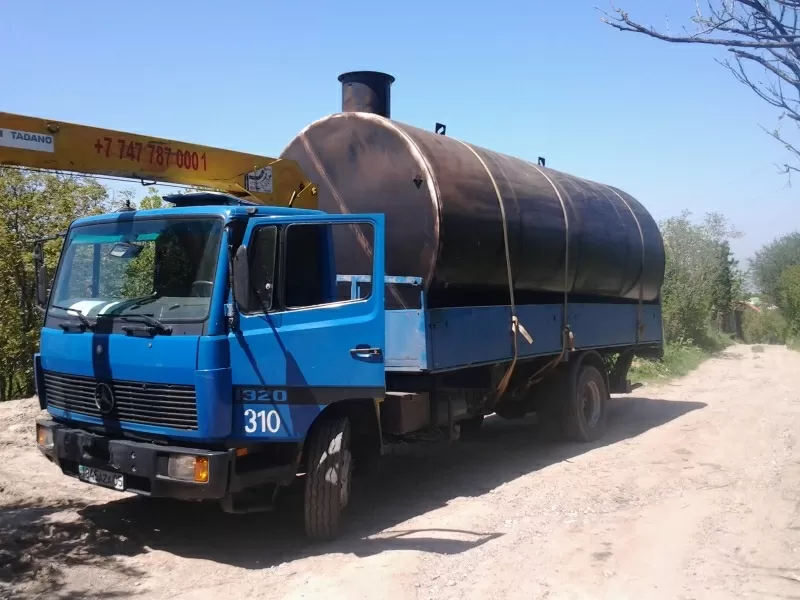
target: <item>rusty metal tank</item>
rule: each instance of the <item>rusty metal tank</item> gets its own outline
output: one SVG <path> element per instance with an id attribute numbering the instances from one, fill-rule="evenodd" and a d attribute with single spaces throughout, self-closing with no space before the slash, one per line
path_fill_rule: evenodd
<path id="1" fill-rule="evenodd" d="M 664 247 L 656 222 L 638 201 L 619 189 L 590 181 L 402 123 L 390 119 L 390 87 L 395 78 L 375 71 L 342 74 L 343 111 L 312 123 L 294 138 L 280 156 L 298 161 L 310 179 L 318 184 L 320 209 L 333 213 L 384 213 L 386 217 L 386 274 L 421 277 L 431 307 L 507 304 L 509 300 L 502 216 L 505 212 L 516 303 L 560 302 L 566 290 L 571 301 L 656 302 L 664 276 Z M 353 229 L 337 236 L 337 272 L 368 273 L 369 242 Z M 388 307 L 409 306 L 415 297 L 393 287 L 386 296 Z"/>

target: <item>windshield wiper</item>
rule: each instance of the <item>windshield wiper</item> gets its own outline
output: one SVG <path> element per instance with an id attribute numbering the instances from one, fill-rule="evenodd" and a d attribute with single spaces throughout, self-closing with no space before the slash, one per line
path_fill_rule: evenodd
<path id="1" fill-rule="evenodd" d="M 172 334 L 172 327 L 164 324 L 163 322 L 149 315 L 141 313 L 136 313 L 132 314 L 126 314 L 108 315 L 114 318 L 134 322 L 145 322 L 156 330 L 166 334 Z"/>
<path id="2" fill-rule="evenodd" d="M 161 297 L 161 293 L 156 292 L 151 295 L 144 298 L 139 299 L 124 307 L 125 310 L 138 308 L 145 305 L 156 301 Z"/>
<path id="3" fill-rule="evenodd" d="M 53 304 L 49 307 L 59 309 L 72 314 L 76 315 L 83 325 L 88 329 L 92 330 L 94 329 L 94 325 L 86 316 L 81 310 L 75 308 L 58 305 Z"/>

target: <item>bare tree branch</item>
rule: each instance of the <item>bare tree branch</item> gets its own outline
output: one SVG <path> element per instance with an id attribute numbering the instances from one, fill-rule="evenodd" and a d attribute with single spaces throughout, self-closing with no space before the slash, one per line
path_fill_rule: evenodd
<path id="1" fill-rule="evenodd" d="M 715 24 L 703 31 L 699 31 L 694 34 L 685 36 L 678 36 L 662 33 L 652 27 L 648 27 L 633 21 L 629 18 L 628 13 L 620 9 L 613 9 L 617 13 L 617 17 L 608 16 L 600 19 L 605 23 L 623 32 L 641 33 L 660 40 L 675 43 L 689 43 L 724 46 L 729 47 L 758 48 L 789 48 L 794 47 L 799 43 L 795 40 L 781 39 L 781 36 L 765 33 L 759 34 L 759 40 L 714 38 L 707 36 L 717 31 L 725 31 L 729 33 L 740 35 L 748 35 L 757 32 L 753 29 L 726 29 L 722 23 Z"/>
<path id="2" fill-rule="evenodd" d="M 748 87 L 765 102 L 781 111 L 779 121 L 786 118 L 800 129 L 800 0 L 707 0 L 707 6 L 702 10 L 698 0 L 695 12 L 690 18 L 694 32 L 684 27 L 682 35 L 676 35 L 636 21 L 622 8 L 612 8 L 612 14 L 603 11 L 602 21 L 620 31 L 637 33 L 670 43 L 695 44 L 726 48 L 733 56 L 732 60 L 718 61 L 741 83 Z M 797 162 L 797 166 L 786 164 L 781 167 L 782 173 L 800 172 L 800 144 L 789 142 L 780 130 L 767 131 L 769 135 L 781 143 Z"/>

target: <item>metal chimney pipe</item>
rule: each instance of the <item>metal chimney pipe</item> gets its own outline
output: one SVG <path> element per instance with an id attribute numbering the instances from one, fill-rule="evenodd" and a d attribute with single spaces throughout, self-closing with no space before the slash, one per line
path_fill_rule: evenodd
<path id="1" fill-rule="evenodd" d="M 342 112 L 363 112 L 376 114 L 390 119 L 391 107 L 391 100 L 390 87 L 396 78 L 386 73 L 371 71 L 355 71 L 342 74 L 338 79 L 342 84 Z"/>

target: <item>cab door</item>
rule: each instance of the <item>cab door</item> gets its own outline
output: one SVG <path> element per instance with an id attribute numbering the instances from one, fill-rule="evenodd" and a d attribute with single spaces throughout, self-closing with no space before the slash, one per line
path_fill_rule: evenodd
<path id="1" fill-rule="evenodd" d="M 234 392 L 233 438 L 249 440 L 302 440 L 316 416 L 330 404 L 346 399 L 369 399 L 382 397 L 385 391 L 384 242 L 384 215 L 307 215 L 302 217 L 262 217 L 250 219 L 242 242 L 247 248 L 250 296 L 229 334 L 230 360 Z M 373 247 L 372 256 L 363 254 L 367 273 L 337 273 L 336 239 L 342 235 L 355 235 Z M 337 275 L 367 275 L 376 284 L 358 299 L 342 296 L 336 286 Z"/>

